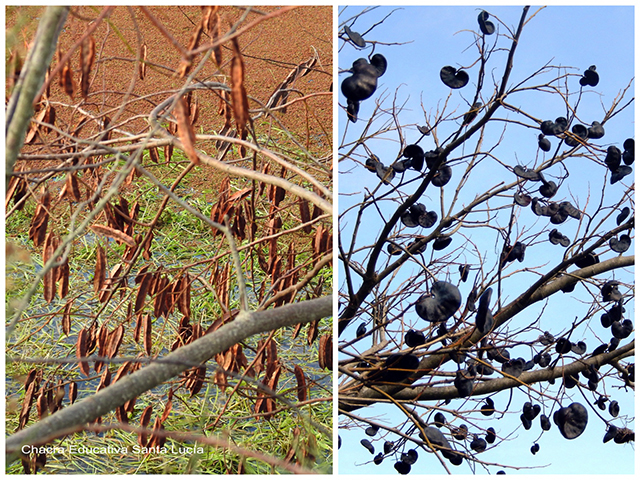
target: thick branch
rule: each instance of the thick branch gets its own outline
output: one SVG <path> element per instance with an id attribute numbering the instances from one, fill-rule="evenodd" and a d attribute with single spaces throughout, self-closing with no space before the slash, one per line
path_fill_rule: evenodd
<path id="1" fill-rule="evenodd" d="M 585 268 L 576 270 L 539 287 L 533 292 L 527 291 L 495 314 L 495 328 L 502 325 L 534 303 L 549 297 L 563 288 L 576 281 L 577 278 L 586 279 L 613 270 L 633 265 L 635 256 L 619 256 Z M 383 398 L 378 390 L 383 390 L 386 394 L 394 396 L 405 387 L 392 385 L 393 386 L 380 386 L 375 390 L 365 386 L 357 395 L 358 399 L 378 399 Z M 450 360 L 448 353 L 426 355 L 421 361 L 418 370 L 426 373 L 439 367 Z M 468 348 L 476 344 L 482 339 L 482 335 L 475 329 L 471 336 L 461 347 Z M 365 405 L 342 405 L 339 407 L 351 411 Z M 348 396 L 341 398 L 341 402 L 348 402 Z M 412 378 L 413 382 L 417 381 L 421 375 Z"/>
<path id="2" fill-rule="evenodd" d="M 537 370 L 522 373 L 518 378 L 504 377 L 478 382 L 474 386 L 472 396 L 480 396 L 519 387 L 556 379 L 569 375 L 575 376 L 579 373 L 588 369 L 591 364 L 597 368 L 603 365 L 633 356 L 635 352 L 634 343 L 632 342 L 616 350 L 583 360 L 577 360 L 569 364 L 548 369 L 541 368 Z M 403 401 L 422 400 L 441 400 L 459 398 L 458 389 L 453 385 L 444 387 L 418 387 L 407 388 L 394 395 L 394 399 Z"/>
<path id="3" fill-rule="evenodd" d="M 58 6 L 52 6 L 46 8 L 39 24 L 33 48 L 26 61 L 7 108 L 6 119 L 6 132 L 5 173 L 6 177 L 5 192 L 8 187 L 10 178 L 18 153 L 23 145 L 26 132 L 34 113 L 33 101 L 45 80 L 46 72 L 54 53 L 58 36 L 67 17 L 70 7 Z"/>
<path id="4" fill-rule="evenodd" d="M 286 305 L 279 308 L 257 312 L 240 314 L 234 321 L 207 335 L 173 352 L 165 357 L 105 388 L 96 394 L 57 412 L 6 439 L 6 464 L 18 459 L 21 445 L 36 444 L 41 438 L 53 438 L 57 432 L 64 431 L 75 426 L 81 426 L 113 410 L 134 398 L 192 367 L 201 364 L 246 338 L 256 334 L 302 323 L 308 323 L 332 315 L 332 296 L 327 296 L 322 298 Z"/>

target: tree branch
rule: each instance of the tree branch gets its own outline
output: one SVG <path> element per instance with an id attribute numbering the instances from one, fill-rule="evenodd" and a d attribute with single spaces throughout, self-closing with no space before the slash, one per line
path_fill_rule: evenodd
<path id="1" fill-rule="evenodd" d="M 537 289 L 532 293 L 526 292 L 494 315 L 495 323 L 494 329 L 503 324 L 534 303 L 549 297 L 571 283 L 575 282 L 575 277 L 590 278 L 596 275 L 634 264 L 634 256 L 623 257 L 619 256 L 573 272 L 569 275 L 561 277 Z M 436 353 L 423 357 L 417 370 L 418 374 L 413 376 L 409 381 L 414 382 L 427 373 L 441 366 L 450 360 L 449 353 Z M 379 399 L 383 398 L 377 390 L 382 390 L 385 394 L 394 396 L 404 389 L 407 385 L 381 385 L 374 389 L 364 386 L 357 394 L 357 399 Z M 484 336 L 475 329 L 466 341 L 462 343 L 461 348 L 468 348 L 478 343 Z M 352 405 L 349 396 L 342 394 L 339 407 L 350 411 L 364 406 L 364 404 Z"/>
<path id="2" fill-rule="evenodd" d="M 27 129 L 34 113 L 33 102 L 44 82 L 45 77 L 56 47 L 58 36 L 66 20 L 70 7 L 58 6 L 50 6 L 45 9 L 37 31 L 33 49 L 26 60 L 17 84 L 14 89 L 7 110 L 6 123 L 5 192 L 9 185 L 10 178 L 19 152 L 23 145 Z"/>
<path id="3" fill-rule="evenodd" d="M 325 296 L 320 298 L 287 305 L 274 309 L 250 313 L 240 313 L 235 320 L 212 333 L 178 349 L 165 357 L 105 388 L 96 394 L 57 412 L 6 439 L 6 460 L 8 464 L 19 458 L 21 445 L 36 443 L 42 438 L 53 438 L 57 432 L 88 423 L 122 405 L 132 399 L 177 375 L 196 364 L 204 363 L 216 354 L 224 351 L 239 342 L 253 335 L 292 325 L 309 323 L 332 315 L 332 296 Z"/>

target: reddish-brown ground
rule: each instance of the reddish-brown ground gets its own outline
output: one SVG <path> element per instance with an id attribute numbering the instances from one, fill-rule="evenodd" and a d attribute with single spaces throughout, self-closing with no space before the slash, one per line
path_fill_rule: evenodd
<path id="1" fill-rule="evenodd" d="M 107 21 L 103 21 L 94 34 L 96 42 L 96 62 L 93 68 L 89 97 L 82 102 L 77 87 L 72 100 L 62 92 L 58 84 L 58 77 L 53 78 L 50 98 L 56 107 L 58 117 L 56 125 L 67 132 L 82 118 L 81 110 L 99 119 L 106 115 L 122 124 L 121 131 L 140 133 L 148 127 L 146 116 L 154 106 L 171 95 L 170 90 L 180 87 L 185 82 L 174 74 L 181 62 L 181 53 L 140 8 L 120 6 L 113 10 Z M 239 36 L 239 44 L 242 51 L 246 70 L 245 78 L 250 110 L 260 107 L 252 98 L 264 103 L 293 68 L 310 57 L 316 48 L 320 59 L 313 73 L 297 80 L 293 87 L 300 91 L 294 98 L 322 92 L 326 93 L 291 106 L 286 113 L 277 114 L 285 127 L 316 155 L 331 153 L 332 135 L 332 101 L 329 93 L 332 79 L 332 7 L 311 6 L 296 8 L 258 23 Z M 150 13 L 180 45 L 185 47 L 202 16 L 201 7 L 148 7 Z M 7 7 L 8 50 L 26 52 L 24 46 L 33 36 L 42 7 Z M 99 15 L 103 7 L 86 7 L 73 7 L 60 37 L 59 50 L 64 54 L 83 35 L 91 21 Z M 201 106 L 199 118 L 195 126 L 196 133 L 217 133 L 224 122 L 218 111 L 217 92 L 199 91 L 196 95 Z M 240 29 L 283 7 L 257 7 L 249 13 L 245 7 L 221 7 L 222 32 L 240 20 Z M 219 69 L 211 59 L 197 75 L 196 80 L 230 83 L 230 43 L 223 46 L 223 64 Z M 147 44 L 149 66 L 144 80 L 139 79 L 136 53 L 142 43 Z M 259 135 L 276 136 L 271 127 L 282 128 L 274 122 L 261 120 L 255 127 Z M 80 52 L 78 48 L 71 58 L 76 86 L 79 82 Z M 82 138 L 99 131 L 98 120 L 82 129 Z M 124 110 L 118 113 L 118 107 L 125 102 L 127 91 L 131 94 Z M 154 93 L 158 93 L 142 101 L 129 100 Z M 194 66 L 201 60 L 201 55 L 195 58 Z M 209 40 L 205 35 L 199 45 Z M 50 136 L 45 143 L 55 141 Z"/>

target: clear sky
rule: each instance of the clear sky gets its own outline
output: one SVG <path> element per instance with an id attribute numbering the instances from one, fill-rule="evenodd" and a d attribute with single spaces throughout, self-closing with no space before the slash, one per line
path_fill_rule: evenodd
<path id="1" fill-rule="evenodd" d="M 395 9 L 392 15 L 366 35 L 364 39 L 382 42 L 374 50 L 388 58 L 388 67 L 373 98 L 361 103 L 359 118 L 368 120 L 378 99 L 389 109 L 395 96 L 397 104 L 406 106 L 399 118 L 409 144 L 419 137 L 414 125 L 425 125 L 425 117 L 420 104 L 430 114 L 452 91 L 440 81 L 439 72 L 444 65 L 470 66 L 478 56 L 470 30 L 478 30 L 477 17 L 481 7 L 400 7 L 386 6 L 374 10 L 359 18 L 350 28 L 362 33 Z M 634 11 L 632 7 L 549 7 L 540 11 L 525 27 L 516 55 L 511 84 L 530 75 L 545 64 L 576 67 L 572 72 L 579 73 L 595 64 L 600 75 L 600 84 L 582 100 L 578 113 L 581 121 L 588 124 L 604 115 L 603 106 L 608 106 L 634 76 Z M 555 425 L 541 437 L 537 418 L 531 430 L 519 429 L 497 448 L 478 455 L 483 461 L 529 467 L 548 466 L 539 469 L 510 470 L 509 473 L 576 474 L 634 473 L 634 449 L 632 445 L 602 444 L 603 423 L 591 417 L 584 435 L 571 441 L 563 439 Z M 391 458 L 378 467 L 371 462 L 373 457 L 358 442 L 367 435 L 361 429 L 341 430 L 342 446 L 338 453 L 340 474 L 396 474 Z M 364 187 L 373 190 L 380 182 L 352 160 L 341 161 L 338 188 L 341 194 L 360 191 L 360 195 L 340 195 L 339 210 L 343 213 L 350 205 L 361 201 Z M 520 164 L 531 165 L 535 157 L 537 131 L 523 129 L 520 133 L 509 135 L 500 147 L 503 155 Z M 565 107 L 551 97 L 523 95 L 517 106 L 538 118 L 552 119 L 565 114 Z M 630 108 L 606 124 L 607 141 L 620 147 L 625 139 L 634 136 L 634 109 Z M 583 205 L 589 195 L 598 195 L 602 182 L 586 173 L 582 182 L 571 176 L 571 194 Z M 366 142 L 387 166 L 394 161 L 398 153 L 397 133 L 383 140 Z M 559 312 L 555 315 L 543 315 L 541 328 L 568 317 L 572 319 L 581 313 L 563 311 L 562 298 L 554 298 L 547 306 L 547 312 Z M 516 28 L 522 11 L 521 7 L 483 7 L 510 27 Z M 371 54 L 370 46 L 360 51 L 340 41 L 339 69 L 347 70 L 355 59 Z M 363 417 L 375 415 L 381 422 L 396 426 L 402 418 L 393 408 L 377 407 L 357 411 Z M 446 474 L 433 455 L 420 451 L 420 458 L 411 473 Z M 472 100 L 474 87 L 454 91 L 448 106 L 449 112 L 457 107 L 457 115 L 463 114 Z M 363 131 L 364 123 L 346 125 L 346 113 L 340 108 L 339 129 L 340 141 L 352 141 Z M 519 412 L 492 424 L 503 436 L 513 431 L 519 422 Z M 611 392 L 629 417 L 634 417 L 633 395 Z M 366 7 L 340 7 L 339 27 Z M 497 53 L 489 75 L 499 79 L 502 73 L 504 54 Z M 509 401 L 509 394 L 499 394 L 493 399 L 504 408 Z M 511 405 L 521 405 L 526 399 L 522 392 L 515 392 Z M 461 467 L 451 467 L 453 473 L 472 473 L 465 462 Z M 343 339 L 354 338 L 353 331 L 359 322 L 355 322 L 343 335 Z M 533 457 L 528 448 L 536 441 L 540 444 L 540 452 Z M 486 171 L 484 181 L 494 183 L 495 172 Z M 376 451 L 380 451 L 383 441 L 374 436 Z M 379 225 L 367 224 L 374 236 Z M 469 69 L 472 83 L 478 66 Z M 574 391 L 574 401 L 587 402 Z M 570 227 L 563 225 L 564 233 L 571 236 Z M 431 138 L 422 147 L 433 148 Z M 495 473 L 500 467 L 488 467 L 489 473 Z M 345 97 L 339 93 L 340 104 L 345 105 Z M 499 32 L 506 33 L 505 26 L 498 25 Z M 590 332 L 580 332 L 589 340 Z M 597 345 L 592 338 L 590 350 Z M 476 473 L 486 473 L 479 466 Z M 557 256 L 558 249 L 548 251 Z M 340 74 L 341 82 L 348 74 Z M 530 14 L 539 8 L 531 7 Z M 626 314 L 633 319 L 633 311 Z M 339 264 L 337 271 L 343 273 Z"/>

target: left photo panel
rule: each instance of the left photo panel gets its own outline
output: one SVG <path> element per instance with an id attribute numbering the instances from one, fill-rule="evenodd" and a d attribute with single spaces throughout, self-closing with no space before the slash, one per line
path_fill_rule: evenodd
<path id="1" fill-rule="evenodd" d="M 5 246 L 6 250 L 5 380 L 6 474 L 333 474 L 333 111 L 333 14 L 331 6 L 292 7 L 6 6 Z"/>

